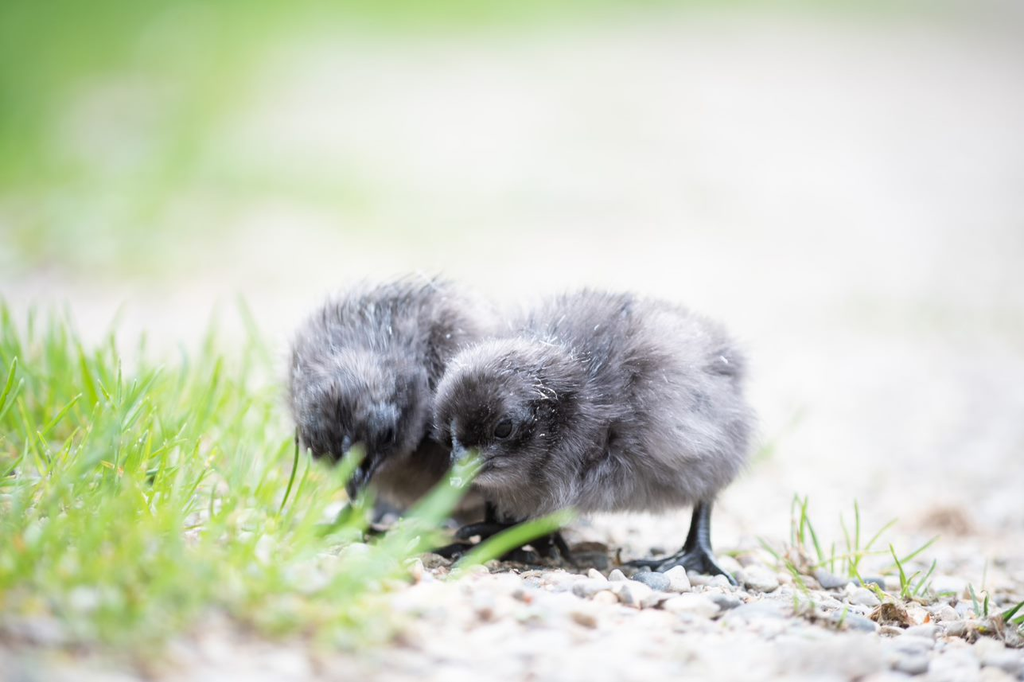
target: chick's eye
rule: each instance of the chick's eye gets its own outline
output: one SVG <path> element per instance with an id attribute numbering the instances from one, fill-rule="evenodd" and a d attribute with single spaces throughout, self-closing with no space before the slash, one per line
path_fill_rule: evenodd
<path id="1" fill-rule="evenodd" d="M 505 439 L 512 435 L 513 425 L 511 418 L 504 418 L 497 422 L 493 430 L 493 436 L 497 439 Z"/>

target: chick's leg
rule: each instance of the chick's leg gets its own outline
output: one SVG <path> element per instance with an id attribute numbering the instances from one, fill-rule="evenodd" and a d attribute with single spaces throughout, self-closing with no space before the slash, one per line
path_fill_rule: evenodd
<path id="1" fill-rule="evenodd" d="M 491 503 L 487 503 L 485 509 L 485 518 L 483 522 L 464 526 L 456 531 L 455 537 L 461 541 L 435 551 L 443 556 L 456 557 L 469 551 L 474 545 L 468 542 L 474 537 L 480 537 L 480 543 L 503 531 L 518 525 L 519 521 L 501 518 L 496 509 Z M 521 548 L 514 549 L 505 555 L 502 559 L 529 563 L 535 562 L 537 555 L 546 558 L 554 558 L 556 551 L 564 560 L 574 563 L 567 543 L 558 531 L 550 535 L 536 539 L 527 544 L 535 549 L 535 554 Z"/>
<path id="2" fill-rule="evenodd" d="M 665 558 L 633 561 L 627 564 L 633 566 L 647 567 L 663 572 L 677 566 L 682 566 L 687 570 L 691 570 L 711 575 L 724 575 L 733 585 L 737 584 L 734 578 L 717 563 L 711 547 L 710 536 L 710 521 L 712 506 L 712 501 L 703 501 L 696 504 L 693 511 L 690 528 L 683 547 L 678 553 Z"/>

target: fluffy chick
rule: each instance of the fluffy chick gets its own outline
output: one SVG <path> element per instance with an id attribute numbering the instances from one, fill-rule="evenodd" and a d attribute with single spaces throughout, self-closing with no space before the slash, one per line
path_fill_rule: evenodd
<path id="1" fill-rule="evenodd" d="M 746 461 L 752 437 L 754 415 L 743 395 L 744 359 L 721 327 L 676 305 L 654 299 L 586 290 L 549 299 L 514 325 L 514 333 L 479 343 L 455 356 L 438 388 L 434 406 L 434 426 L 438 441 L 452 448 L 454 458 L 476 450 L 483 466 L 475 484 L 500 513 L 520 520 L 571 507 L 581 512 L 616 511 L 656 511 L 694 505 L 694 517 L 683 551 L 666 559 L 643 562 L 662 571 L 676 565 L 712 573 L 726 573 L 715 563 L 710 547 L 710 511 L 715 495 L 736 477 Z"/>
<path id="2" fill-rule="evenodd" d="M 287 385 L 289 402 L 301 443 L 317 457 L 339 460 L 353 445 L 361 444 L 366 454 L 348 487 L 350 497 L 371 481 L 384 500 L 405 507 L 420 497 L 444 476 L 451 464 L 449 450 L 430 438 L 429 422 L 435 389 L 449 359 L 462 347 L 481 338 L 494 322 L 489 308 L 443 280 L 414 277 L 374 286 L 364 285 L 328 299 L 299 329 L 293 341 Z"/>

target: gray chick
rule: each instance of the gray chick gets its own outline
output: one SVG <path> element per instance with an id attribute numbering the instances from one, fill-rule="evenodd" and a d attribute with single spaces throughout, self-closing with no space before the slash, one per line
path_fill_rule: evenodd
<path id="1" fill-rule="evenodd" d="M 490 309 L 443 280 L 412 277 L 375 286 L 362 285 L 347 293 L 329 298 L 298 330 L 293 343 L 287 384 L 289 401 L 301 443 L 317 457 L 338 461 L 354 444 L 361 444 L 366 454 L 347 487 L 352 498 L 372 480 L 382 499 L 403 508 L 417 500 L 444 476 L 451 465 L 449 450 L 430 438 L 429 424 L 435 389 L 449 359 L 470 342 L 479 340 L 493 325 Z"/>
<path id="2" fill-rule="evenodd" d="M 483 462 L 475 484 L 500 513 L 515 519 L 533 518 L 570 507 L 582 513 L 604 511 L 655 511 L 694 505 L 691 527 L 682 550 L 671 557 L 634 563 L 664 570 L 675 566 L 730 577 L 715 561 L 710 547 L 710 516 L 714 496 L 737 476 L 748 457 L 755 416 L 743 396 L 744 360 L 721 327 L 678 306 L 654 299 L 586 290 L 549 299 L 514 325 L 515 333 L 483 342 L 456 355 L 439 385 L 434 406 L 434 427 L 439 441 L 452 447 L 453 459 L 475 450 Z"/>

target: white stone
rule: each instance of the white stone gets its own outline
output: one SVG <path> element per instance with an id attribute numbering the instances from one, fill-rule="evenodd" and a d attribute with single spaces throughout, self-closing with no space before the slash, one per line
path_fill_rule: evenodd
<path id="1" fill-rule="evenodd" d="M 851 604 L 868 607 L 875 607 L 879 605 L 880 601 L 872 591 L 863 587 L 857 587 L 851 590 L 846 600 Z"/>
<path id="2" fill-rule="evenodd" d="M 652 589 L 641 583 L 634 581 L 617 581 L 611 584 L 611 590 L 618 598 L 622 604 L 636 608 L 643 608 L 652 604 L 652 600 L 656 601 L 655 593 Z"/>
<path id="3" fill-rule="evenodd" d="M 669 591 L 676 593 L 683 593 L 691 591 L 692 587 L 684 567 L 677 566 L 665 572 L 665 576 L 669 578 L 670 582 Z"/>
<path id="4" fill-rule="evenodd" d="M 774 573 L 763 566 L 755 564 L 746 567 L 736 576 L 739 581 L 749 589 L 758 590 L 764 592 L 771 592 L 779 587 L 779 581 L 777 577 Z"/>
<path id="5" fill-rule="evenodd" d="M 662 608 L 667 611 L 677 614 L 685 613 L 700 617 L 709 619 L 714 617 L 720 612 L 720 607 L 709 599 L 701 595 L 691 593 L 673 597 L 662 603 Z"/>

